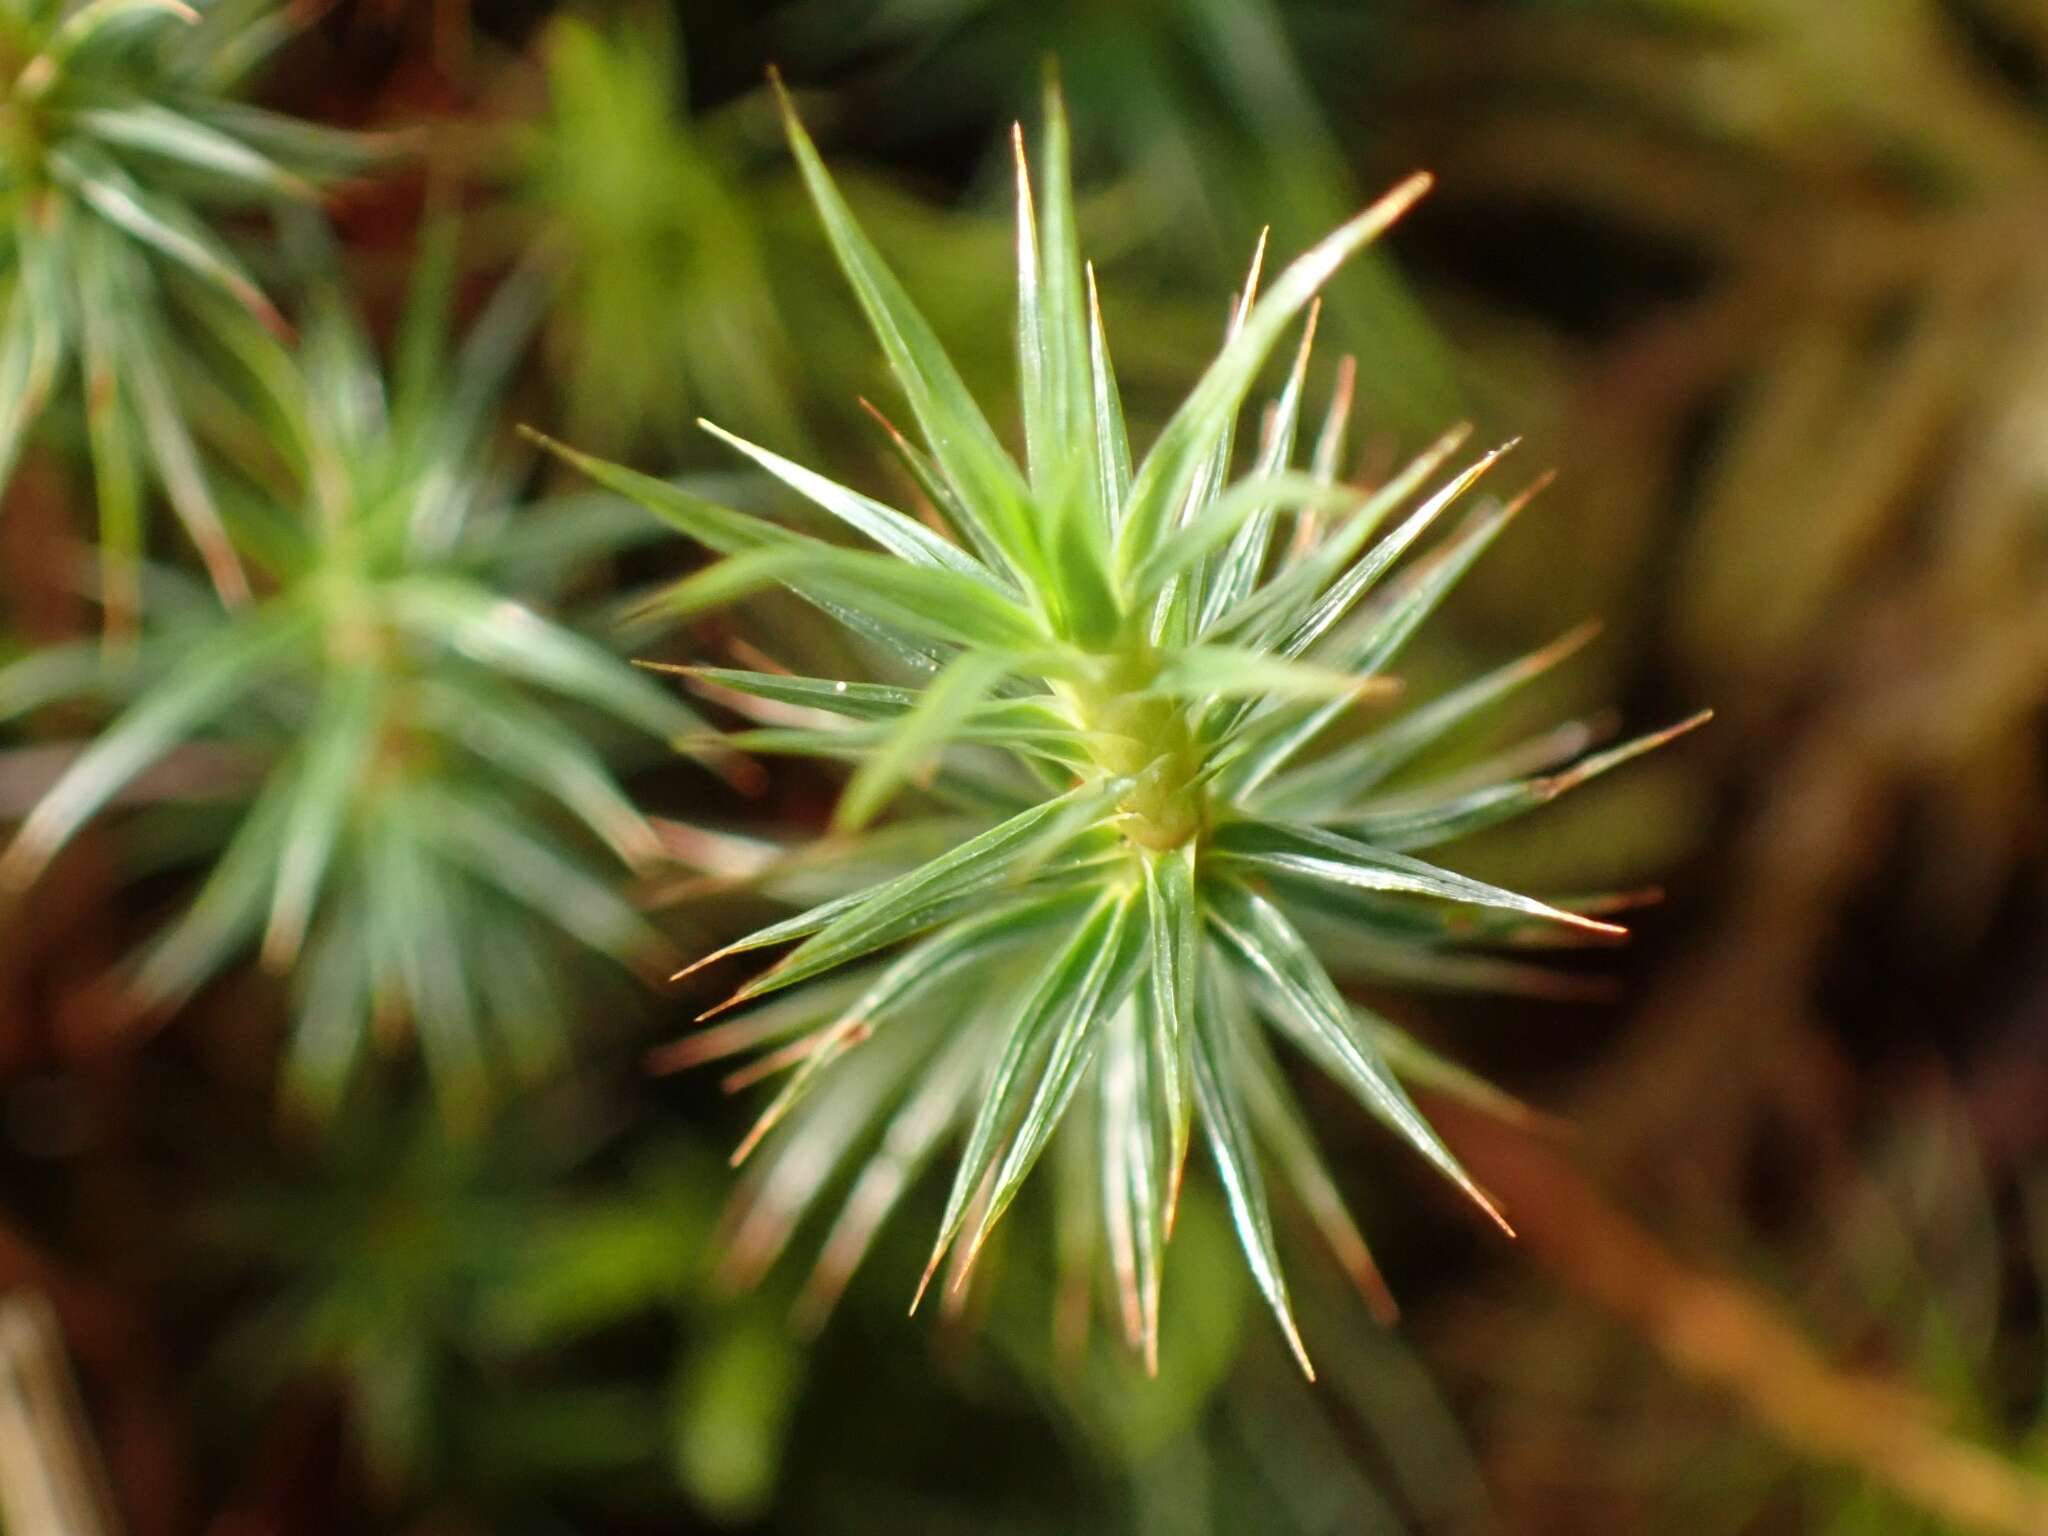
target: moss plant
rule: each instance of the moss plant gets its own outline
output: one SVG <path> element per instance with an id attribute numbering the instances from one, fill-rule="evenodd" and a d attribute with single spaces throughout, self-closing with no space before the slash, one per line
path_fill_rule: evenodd
<path id="1" fill-rule="evenodd" d="M 145 481 L 158 481 L 222 598 L 243 599 L 250 589 L 194 442 L 193 402 L 210 399 L 221 362 L 250 346 L 249 328 L 282 330 L 283 322 L 240 259 L 206 220 L 206 212 L 258 210 L 279 199 L 311 201 L 315 177 L 362 163 L 366 142 L 277 116 L 234 100 L 235 84 L 287 33 L 285 9 L 266 0 L 221 0 L 196 8 L 175 0 L 0 0 L 0 483 L 11 472 L 25 437 L 66 377 L 78 379 L 98 507 L 104 608 L 110 633 L 130 631 L 137 607 Z"/>
<path id="2" fill-rule="evenodd" d="M 622 1156 L 571 1077 L 528 1099 L 484 1136 L 452 1139 L 430 1105 L 410 1099 L 352 1114 L 307 1155 L 244 1166 L 197 1223 L 207 1267 L 238 1283 L 244 1305 L 211 1354 L 202 1400 L 212 1418 L 271 1423 L 299 1393 L 328 1388 L 345 1407 L 350 1441 L 386 1506 L 445 1505 L 453 1492 L 485 1511 L 494 1529 L 531 1530 L 536 1502 L 548 1508 L 616 1479 L 645 1497 L 672 1479 L 707 1511 L 732 1521 L 757 1517 L 773 1484 L 802 1373 L 799 1351 L 762 1296 L 716 1296 L 707 1283 L 708 1232 L 717 1209 L 707 1156 L 692 1144 L 644 1141 Z M 637 1342 L 631 1351 L 578 1348 L 624 1330 Z M 624 1165 L 596 1181 L 589 1166 L 599 1148 Z"/>
<path id="3" fill-rule="evenodd" d="M 0 861 L 0 886 L 18 890 L 142 772 L 184 753 L 212 750 L 241 766 L 245 808 L 190 905 L 144 953 L 131 980 L 140 1003 L 171 1008 L 251 949 L 291 984 L 297 1017 L 286 1086 L 302 1107 L 331 1108 L 371 1042 L 417 1041 L 446 1111 L 465 1121 L 505 1082 L 557 1067 L 574 1007 L 569 979 L 594 957 L 643 968 L 665 948 L 618 887 L 621 867 L 658 859 L 657 837 L 565 714 L 656 752 L 697 720 L 662 688 L 548 610 L 579 560 L 620 541 L 623 520 L 579 497 L 552 509 L 511 503 L 505 470 L 490 453 L 497 395 L 532 330 L 541 298 L 529 276 L 504 287 L 451 356 L 442 332 L 454 261 L 453 232 L 443 227 L 430 241 L 388 377 L 352 315 L 332 296 L 313 308 L 297 365 L 279 349 L 265 370 L 276 396 L 270 453 L 225 487 L 229 521 L 262 581 L 262 597 L 230 610 L 203 601 L 151 619 L 132 660 L 77 670 L 78 655 L 33 655 L 0 676 L 0 702 L 18 709 L 74 685 L 118 695 L 124 706 L 31 810 Z"/>
<path id="4" fill-rule="evenodd" d="M 723 432 L 732 446 L 877 548 L 849 548 L 701 501 L 660 482 L 572 453 L 571 459 L 727 557 L 665 594 L 679 616 L 779 583 L 834 614 L 890 661 L 905 684 L 699 668 L 708 683 L 804 711 L 802 722 L 741 733 L 734 745 L 853 760 L 835 830 L 852 839 L 914 779 L 961 827 L 948 848 L 917 868 L 763 929 L 712 958 L 795 944 L 719 1009 L 764 1005 L 700 1039 L 697 1055 L 783 1039 L 757 1070 L 789 1076 L 739 1155 L 761 1149 L 735 1229 L 742 1265 L 764 1264 L 843 1168 L 858 1170 L 811 1291 L 825 1304 L 909 1182 L 954 1138 L 961 1144 L 920 1295 L 942 1271 L 956 1294 L 993 1229 L 1056 1137 L 1074 1149 L 1060 1187 L 1099 1227 L 1131 1344 L 1155 1355 L 1161 1266 L 1191 1138 L 1206 1139 L 1255 1279 L 1307 1370 L 1276 1248 L 1260 1149 L 1280 1167 L 1360 1281 L 1376 1286 L 1368 1255 L 1304 1127 L 1267 1035 L 1290 1042 L 1489 1214 L 1494 1208 L 1408 1097 L 1404 1073 L 1444 1079 L 1451 1069 L 1339 990 L 1337 975 L 1458 973 L 1462 946 L 1610 937 L 1621 931 L 1599 917 L 1463 877 L 1416 854 L 1535 806 L 1669 736 L 1667 731 L 1564 765 L 1584 738 L 1555 737 L 1473 774 L 1390 791 L 1394 773 L 1572 649 L 1569 639 L 1358 734 L 1332 728 L 1387 707 L 1390 666 L 1404 643 L 1528 498 L 1479 499 L 1446 536 L 1424 541 L 1501 457 L 1493 452 L 1438 483 L 1461 429 L 1367 492 L 1339 485 L 1348 390 L 1341 384 L 1303 471 L 1290 468 L 1302 429 L 1316 291 L 1427 189 L 1411 177 L 1289 266 L 1261 297 L 1256 262 L 1222 350 L 1141 459 L 1130 449 L 1099 309 L 1077 251 L 1063 109 L 1049 94 L 1039 185 L 1017 152 L 1018 333 L 1025 455 L 1008 455 L 915 308 L 859 230 L 793 113 L 789 137 L 828 234 L 925 439 L 897 445 L 927 499 L 928 524 Z M 1270 354 L 1305 312 L 1305 333 L 1242 474 L 1234 476 L 1233 425 Z"/>
<path id="5" fill-rule="evenodd" d="M 570 15 L 552 21 L 541 44 L 547 83 L 546 115 L 514 131 L 514 201 L 534 216 L 561 285 L 545 339 L 572 430 L 619 446 L 651 432 L 673 444 L 701 409 L 794 432 L 785 377 L 789 345 L 769 282 L 768 251 L 754 190 L 744 185 L 731 132 L 690 121 L 674 101 L 683 66 L 675 24 L 665 7 L 629 6 L 604 29 Z"/>

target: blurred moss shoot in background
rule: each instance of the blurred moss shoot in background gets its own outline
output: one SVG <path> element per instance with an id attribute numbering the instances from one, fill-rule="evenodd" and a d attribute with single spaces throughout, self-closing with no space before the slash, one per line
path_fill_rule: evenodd
<path id="1" fill-rule="evenodd" d="M 2048 880 L 2048 244 L 2048 11 L 2031 0 L 780 0 L 0 0 L 0 1529 L 15 1533 L 500 1532 L 2039 1532 L 2048 1529 Z"/>

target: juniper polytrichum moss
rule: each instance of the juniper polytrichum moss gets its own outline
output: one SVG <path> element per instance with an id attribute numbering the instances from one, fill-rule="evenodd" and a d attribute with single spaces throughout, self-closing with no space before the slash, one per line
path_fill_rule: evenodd
<path id="1" fill-rule="evenodd" d="M 1079 256 L 1063 106 L 1049 91 L 1036 186 L 1018 135 L 1015 240 L 1023 462 L 1009 455 L 919 312 L 864 237 L 786 100 L 788 136 L 835 253 L 879 340 L 924 442 L 891 429 L 891 445 L 923 498 L 915 517 L 706 424 L 739 452 L 861 539 L 848 548 L 557 446 L 566 457 L 724 557 L 664 593 L 677 618 L 779 585 L 845 623 L 895 681 L 693 667 L 698 684 L 759 702 L 778 723 L 736 733 L 730 746 L 852 762 L 833 835 L 854 840 L 913 783 L 934 851 L 927 860 L 763 929 L 700 962 L 794 944 L 716 1010 L 759 1005 L 695 1038 L 700 1059 L 768 1046 L 753 1076 L 787 1076 L 734 1160 L 748 1162 L 732 1237 L 739 1271 L 763 1270 L 830 1190 L 851 1183 L 803 1298 L 821 1316 L 902 1194 L 949 1143 L 960 1146 L 924 1279 L 956 1294 L 1029 1174 L 1055 1146 L 1062 1194 L 1100 1235 L 1129 1343 L 1156 1362 L 1161 1274 L 1191 1139 L 1205 1139 L 1253 1276 L 1307 1371 L 1278 1256 L 1264 1168 L 1271 1160 L 1367 1293 L 1384 1298 L 1371 1258 L 1308 1132 L 1269 1034 L 1315 1063 L 1488 1214 L 1499 1214 L 1412 1101 L 1403 1079 L 1460 1084 L 1456 1070 L 1344 993 L 1338 979 L 1483 980 L 1493 946 L 1581 942 L 1619 935 L 1594 903 L 1553 904 L 1462 876 L 1417 855 L 1525 811 L 1671 737 L 1670 730 L 1562 763 L 1586 741 L 1568 732 L 1470 771 L 1395 788 L 1396 774 L 1576 649 L 1583 631 L 1360 732 L 1344 723 L 1384 718 L 1400 649 L 1537 488 L 1503 500 L 1476 493 L 1502 450 L 1442 477 L 1467 433 L 1460 427 L 1370 490 L 1342 483 L 1350 366 L 1299 469 L 1317 289 L 1427 190 L 1412 176 L 1288 266 L 1261 296 L 1256 259 L 1219 353 L 1142 457 L 1133 457 L 1093 278 Z M 1265 362 L 1298 320 L 1300 345 L 1238 474 L 1235 424 Z M 1470 502 L 1453 528 L 1429 541 L 1452 507 Z"/>
<path id="2" fill-rule="evenodd" d="M 216 794 L 238 803 L 192 900 L 144 949 L 124 979 L 132 1004 L 156 1014 L 177 1007 L 251 951 L 290 985 L 295 1025 L 283 1067 L 287 1103 L 320 1116 L 336 1111 L 377 1047 L 417 1046 L 447 1118 L 472 1125 L 496 1097 L 559 1071 L 587 982 L 614 970 L 664 972 L 665 941 L 619 887 L 620 872 L 661 862 L 658 836 L 615 779 L 613 765 L 639 741 L 649 756 L 700 725 L 694 713 L 575 624 L 564 600 L 573 581 L 636 536 L 646 520 L 605 496 L 522 501 L 523 469 L 497 453 L 498 402 L 543 310 L 545 291 L 529 270 L 504 283 L 458 341 L 449 335 L 459 267 L 455 229 L 445 219 L 432 224 L 387 365 L 334 282 L 314 283 L 295 353 L 273 345 L 261 374 L 271 385 L 255 458 L 219 478 L 221 504 L 257 579 L 255 597 L 229 608 L 165 574 L 131 654 L 111 666 L 91 643 L 35 653 L 0 671 L 0 716 L 73 694 L 120 706 L 30 811 L 0 857 L 0 894 L 21 892 L 79 832 L 153 769 L 211 751 Z M 187 847 L 215 823 L 188 813 L 178 818 Z"/>
<path id="3" fill-rule="evenodd" d="M 237 99 L 243 79 L 300 23 L 274 0 L 216 0 L 199 9 L 176 0 L 0 0 L 0 484 L 4 484 L 28 436 L 67 379 L 76 377 L 98 509 L 103 608 L 110 634 L 130 633 L 139 603 L 146 485 L 156 481 L 224 601 L 247 599 L 251 586 L 209 479 L 194 417 L 232 408 L 241 361 L 286 325 L 238 253 L 208 224 L 208 215 L 262 210 L 279 201 L 313 204 L 318 180 L 364 166 L 377 152 L 373 141 L 281 116 Z"/>

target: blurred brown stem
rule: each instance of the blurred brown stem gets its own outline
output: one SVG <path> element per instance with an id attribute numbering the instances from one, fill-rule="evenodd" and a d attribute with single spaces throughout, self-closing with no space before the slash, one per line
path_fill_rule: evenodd
<path id="1" fill-rule="evenodd" d="M 113 1536 L 120 1528 L 103 1467 L 72 1378 L 60 1325 L 47 1298 L 34 1291 L 16 1291 L 0 1297 L 0 1514 L 9 1530 L 27 1536 Z"/>
<path id="2" fill-rule="evenodd" d="M 1728 1395 L 1741 1410 L 1800 1456 L 1844 1466 L 1917 1508 L 1960 1527 L 2005 1536 L 2037 1536 L 2048 1529 L 2048 1482 L 1944 1431 L 1937 1408 L 1907 1386 L 1831 1366 L 1773 1300 L 1734 1279 L 1691 1270 L 1603 1196 L 1584 1173 L 1553 1145 L 1468 1110 L 1445 1104 L 1439 1108 L 1443 1128 L 1474 1174 L 1512 1213 L 1528 1256 L 1641 1335 L 1680 1375 Z"/>
<path id="3" fill-rule="evenodd" d="M 47 1298 L 58 1325 L 87 1375 L 99 1387 L 100 1427 L 121 1500 L 136 1536 L 173 1532 L 183 1528 L 186 1503 L 181 1456 L 169 1394 L 143 1322 L 116 1291 L 59 1265 L 5 1221 L 0 1219 L 0 1286 L 25 1290 Z"/>

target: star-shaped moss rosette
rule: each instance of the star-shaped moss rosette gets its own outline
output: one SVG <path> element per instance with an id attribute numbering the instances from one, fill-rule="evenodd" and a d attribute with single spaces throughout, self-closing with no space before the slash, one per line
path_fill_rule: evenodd
<path id="1" fill-rule="evenodd" d="M 308 317 L 297 358 L 272 350 L 269 456 L 222 480 L 224 509 L 262 583 L 251 603 L 155 602 L 132 658 L 108 665 L 91 645 L 32 655 L 0 672 L 0 715 L 70 692 L 112 694 L 121 707 L 33 807 L 0 858 L 0 891 L 21 892 L 72 838 L 145 774 L 183 757 L 233 764 L 206 786 L 240 802 L 231 833 L 207 848 L 197 895 L 140 956 L 129 982 L 138 1005 L 168 1011 L 252 951 L 291 986 L 295 1026 L 284 1069 L 288 1098 L 319 1114 L 335 1107 L 372 1046 L 417 1045 L 449 1118 L 467 1123 L 509 1085 L 556 1071 L 595 981 L 621 968 L 660 975 L 669 949 L 624 890 L 626 869 L 664 862 L 657 834 L 617 784 L 613 764 L 634 751 L 659 758 L 699 717 L 561 613 L 560 593 L 595 562 L 638 536 L 632 509 L 575 496 L 552 505 L 516 502 L 517 473 L 494 452 L 497 399 L 534 329 L 545 297 L 530 271 L 504 285 L 454 348 L 445 339 L 456 252 L 452 228 L 435 226 L 386 372 L 358 321 L 327 289 Z M 189 815 L 188 848 L 213 824 Z"/>
<path id="2" fill-rule="evenodd" d="M 1050 94 L 1036 207 L 1019 137 L 1017 245 L 1025 462 L 1008 455 L 913 305 L 861 234 L 793 112 L 789 137 L 834 248 L 928 445 L 897 444 L 928 499 L 932 526 L 723 432 L 733 446 L 878 549 L 845 548 L 562 448 L 568 458 L 726 557 L 665 593 L 678 617 L 778 584 L 832 613 L 914 679 L 906 684 L 702 668 L 704 683 L 803 712 L 800 722 L 740 732 L 732 746 L 853 761 L 836 830 L 852 838 L 913 778 L 943 805 L 941 850 L 915 867 L 763 929 L 709 959 L 795 944 L 719 1009 L 763 1005 L 693 1042 L 696 1057 L 774 1044 L 750 1076 L 790 1075 L 735 1160 L 761 1149 L 736 1220 L 734 1264 L 749 1272 L 771 1260 L 842 1169 L 854 1180 L 811 1291 L 826 1306 L 889 1209 L 949 1140 L 962 1143 L 920 1296 L 952 1255 L 947 1288 L 958 1285 L 1057 1132 L 1079 1151 L 1060 1187 L 1097 1211 L 1131 1343 L 1155 1353 L 1161 1265 L 1194 1126 L 1208 1143 L 1254 1276 L 1307 1370 L 1276 1248 L 1260 1154 L 1274 1158 L 1356 1276 L 1376 1287 L 1370 1259 L 1308 1134 L 1266 1035 L 1286 1039 L 1489 1213 L 1494 1209 L 1412 1102 L 1401 1078 L 1455 1072 L 1343 993 L 1332 975 L 1455 973 L 1464 947 L 1618 936 L 1604 919 L 1467 878 L 1416 855 L 1517 814 L 1669 738 L 1670 730 L 1560 765 L 1585 739 L 1571 732 L 1470 774 L 1391 792 L 1392 775 L 1572 650 L 1574 636 L 1356 735 L 1332 729 L 1392 693 L 1388 664 L 1528 498 L 1482 499 L 1429 548 L 1424 536 L 1498 461 L 1498 451 L 1436 483 L 1466 433 L 1460 428 L 1369 493 L 1340 486 L 1348 368 L 1304 470 L 1291 469 L 1307 385 L 1309 333 L 1262 424 L 1249 471 L 1233 479 L 1233 425 L 1267 357 L 1345 259 L 1380 235 L 1430 184 L 1413 176 L 1297 260 L 1258 298 L 1256 263 L 1221 352 L 1142 458 L 1133 461 L 1099 312 L 1076 247 L 1064 111 Z"/>
<path id="3" fill-rule="evenodd" d="M 278 200 L 313 201 L 315 179 L 366 164 L 371 142 L 264 111 L 235 99 L 236 84 L 291 28 L 286 6 L 245 0 L 0 0 L 0 484 L 5 482 L 28 434 L 67 379 L 76 378 L 97 497 L 105 609 L 110 633 L 131 630 L 137 605 L 146 483 L 159 484 L 223 599 L 245 599 L 250 588 L 195 445 L 194 404 L 212 399 L 252 328 L 279 330 L 284 322 L 210 217 L 263 209 Z"/>

